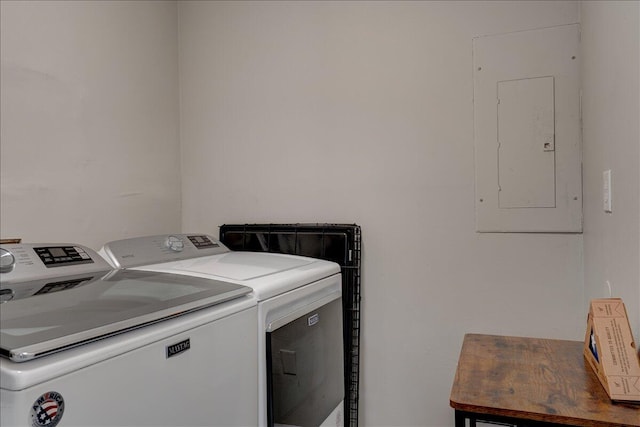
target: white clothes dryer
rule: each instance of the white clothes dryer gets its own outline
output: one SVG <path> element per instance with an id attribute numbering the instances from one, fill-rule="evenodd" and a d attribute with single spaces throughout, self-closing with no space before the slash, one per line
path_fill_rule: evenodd
<path id="1" fill-rule="evenodd" d="M 265 427 L 277 425 L 300 426 L 344 426 L 344 374 L 341 281 L 340 267 L 334 262 L 298 256 L 268 253 L 234 252 L 209 235 L 197 234 L 175 234 L 142 237 L 111 242 L 102 247 L 101 253 L 117 268 L 171 273 L 225 281 L 251 287 L 258 302 L 257 332 L 258 336 L 258 426 Z"/>
<path id="2" fill-rule="evenodd" d="M 257 303 L 250 288 L 219 280 L 149 271 L 115 270 L 91 249 L 77 244 L 18 244 L 0 246 L 0 349 L 0 426 L 62 427 L 73 426 L 247 426 L 257 425 L 257 365 L 254 354 L 257 350 Z"/>

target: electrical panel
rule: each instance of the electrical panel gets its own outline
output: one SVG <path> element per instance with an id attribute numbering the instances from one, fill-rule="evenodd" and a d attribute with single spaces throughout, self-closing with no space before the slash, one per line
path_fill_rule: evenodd
<path id="1" fill-rule="evenodd" d="M 579 26 L 575 24 L 549 28 L 475 38 L 473 45 L 474 83 L 474 134 L 476 177 L 476 231 L 483 232 L 582 232 L 582 189 L 581 166 Z"/>

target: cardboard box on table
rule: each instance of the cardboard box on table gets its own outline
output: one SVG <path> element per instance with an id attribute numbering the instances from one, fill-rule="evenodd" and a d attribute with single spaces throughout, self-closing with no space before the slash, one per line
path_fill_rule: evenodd
<path id="1" fill-rule="evenodd" d="M 624 303 L 620 298 L 609 298 L 607 299 L 595 299 L 591 301 L 587 322 L 584 350 L 584 355 L 611 399 L 617 401 L 640 402 L 640 363 L 630 326 Z"/>

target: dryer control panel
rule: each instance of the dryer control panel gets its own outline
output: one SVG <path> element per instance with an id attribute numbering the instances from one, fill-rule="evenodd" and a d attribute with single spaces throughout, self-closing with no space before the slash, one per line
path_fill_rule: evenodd
<path id="1" fill-rule="evenodd" d="M 210 235 L 202 234 L 171 234 L 165 235 L 146 236 L 110 242 L 104 245 L 100 252 L 115 268 L 128 268 L 145 265 L 168 262 L 220 254 L 230 251 L 227 247 Z"/>

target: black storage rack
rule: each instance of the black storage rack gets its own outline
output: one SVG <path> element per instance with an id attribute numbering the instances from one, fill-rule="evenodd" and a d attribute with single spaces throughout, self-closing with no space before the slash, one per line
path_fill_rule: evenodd
<path id="1" fill-rule="evenodd" d="M 342 274 L 344 359 L 345 377 L 345 410 L 346 426 L 358 427 L 360 333 L 361 243 L 361 227 L 353 224 L 226 224 L 220 227 L 220 241 L 230 249 L 240 251 L 268 252 L 301 255 L 333 261 L 340 265 Z"/>

